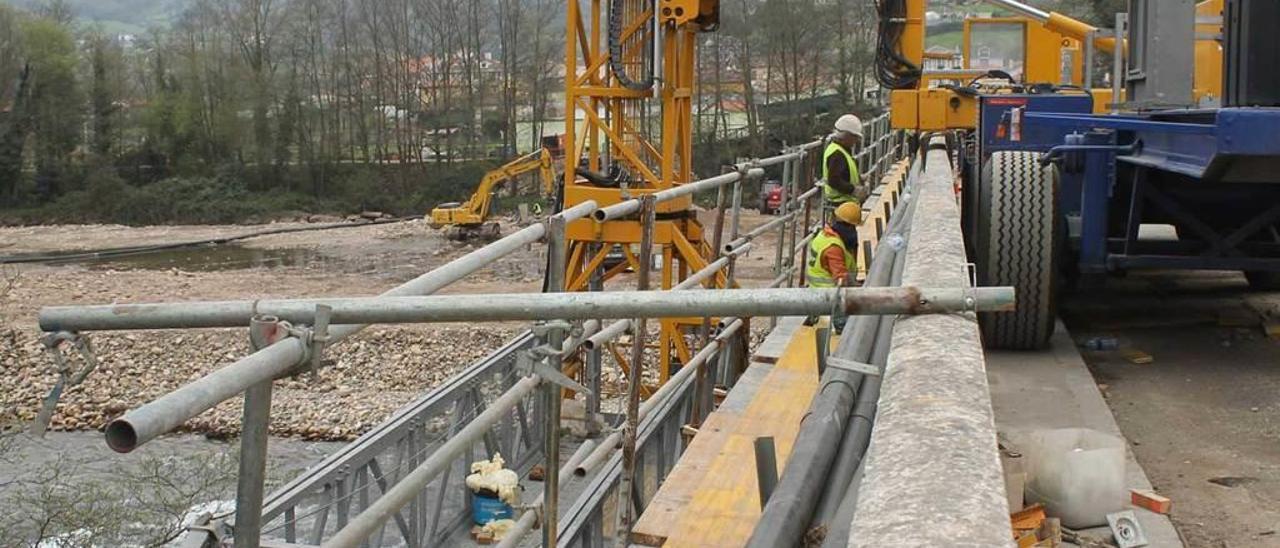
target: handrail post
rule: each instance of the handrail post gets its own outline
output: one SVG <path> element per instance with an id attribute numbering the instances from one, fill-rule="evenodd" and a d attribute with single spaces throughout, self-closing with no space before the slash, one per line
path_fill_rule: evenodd
<path id="1" fill-rule="evenodd" d="M 644 317 L 635 320 L 630 359 L 630 373 L 628 381 L 628 396 L 623 441 L 623 470 L 618 491 L 619 537 L 623 543 L 628 543 L 640 509 L 633 506 L 633 490 L 644 487 L 635 485 L 637 453 L 637 442 L 640 408 L 640 395 L 643 382 L 643 366 L 647 324 Z M 649 286 L 656 218 L 656 199 L 652 194 L 641 198 L 640 213 L 643 231 L 637 276 L 637 291 L 647 291 Z"/>
<path id="2" fill-rule="evenodd" d="M 235 506 L 234 537 L 234 548 L 259 548 L 261 540 L 262 520 L 270 412 L 272 396 L 273 381 L 268 379 L 246 389 L 243 407 L 243 424 Z"/>
<path id="3" fill-rule="evenodd" d="M 544 481 L 542 538 L 544 548 L 554 548 L 557 544 L 557 522 L 559 495 L 560 425 L 562 396 L 562 387 L 554 382 L 546 382 L 542 388 L 545 412 Z M 546 275 L 548 293 L 564 292 L 567 263 L 566 221 L 562 218 L 553 217 L 549 220 L 547 237 L 549 258 Z M 551 348 L 562 348 L 566 332 L 562 329 L 554 328 L 547 333 L 547 342 Z M 555 372 L 563 369 L 563 356 L 557 353 L 547 357 L 547 365 Z"/>

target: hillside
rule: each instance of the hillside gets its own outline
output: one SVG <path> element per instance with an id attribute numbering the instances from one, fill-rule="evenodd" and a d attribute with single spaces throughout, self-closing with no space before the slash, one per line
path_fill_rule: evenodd
<path id="1" fill-rule="evenodd" d="M 140 33 L 150 26 L 167 23 L 181 7 L 187 4 L 190 0 L 65 0 L 79 19 L 87 23 L 101 24 L 106 31 L 116 33 Z M 44 0 L 0 0 L 0 2 L 27 8 L 41 5 Z"/>

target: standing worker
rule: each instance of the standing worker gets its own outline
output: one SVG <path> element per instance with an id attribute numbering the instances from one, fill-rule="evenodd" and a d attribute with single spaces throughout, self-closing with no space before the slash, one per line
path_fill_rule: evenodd
<path id="1" fill-rule="evenodd" d="M 835 124 L 834 131 L 824 152 L 822 172 L 824 182 L 824 195 L 827 209 L 833 210 L 845 203 L 860 203 L 865 197 L 865 190 L 861 188 L 860 175 L 854 154 L 863 141 L 863 126 L 861 120 L 855 115 L 849 114 L 840 117 Z"/>
<path id="2" fill-rule="evenodd" d="M 856 254 L 859 245 L 857 229 L 862 220 L 862 208 L 857 202 L 846 202 L 836 207 L 833 220 L 824 226 L 822 231 L 811 240 L 806 275 L 808 286 L 812 288 L 830 288 L 851 286 L 855 284 Z M 833 318 L 833 325 L 838 333 L 842 331 L 845 323 L 845 317 Z M 816 318 L 810 318 L 811 325 Z"/>

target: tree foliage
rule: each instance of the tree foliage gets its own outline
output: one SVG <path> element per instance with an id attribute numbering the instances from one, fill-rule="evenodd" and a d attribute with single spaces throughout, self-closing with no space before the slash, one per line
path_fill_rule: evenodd
<path id="1" fill-rule="evenodd" d="M 190 0 L 160 3 L 165 22 L 137 35 L 122 35 L 80 20 L 122 16 L 122 10 L 137 9 L 140 17 L 157 18 L 134 1 L 33 0 L 29 11 L 0 7 L 0 128 L 0 205 L 31 207 L 119 179 L 130 189 L 176 178 L 210 181 L 234 172 L 249 193 L 299 193 L 319 199 L 349 195 L 348 185 L 368 187 L 369 178 L 353 181 L 350 165 L 406 166 L 382 172 L 382 190 L 410 188 L 399 197 L 422 195 L 421 181 L 448 178 L 462 162 L 496 162 L 536 146 L 562 122 L 564 0 Z M 802 102 L 837 95 L 840 110 L 855 109 L 867 87 L 875 16 L 871 4 L 860 0 L 725 0 L 722 29 L 700 39 L 697 122 L 703 171 L 714 170 L 731 154 L 756 154 L 818 134 L 828 122 L 821 111 L 776 121 L 761 119 L 760 107 L 769 103 Z M 18 73 L 31 66 L 25 104 L 17 95 Z M 447 199 L 461 199 L 466 189 L 458 188 Z"/>

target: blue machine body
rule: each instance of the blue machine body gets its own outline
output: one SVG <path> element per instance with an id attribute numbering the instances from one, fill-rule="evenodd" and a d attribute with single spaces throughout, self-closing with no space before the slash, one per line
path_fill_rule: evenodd
<path id="1" fill-rule="evenodd" d="M 1092 98 L 1083 94 L 1053 93 L 1040 95 L 996 95 L 980 97 L 978 142 L 970 170 L 978 170 L 995 151 L 1011 150 L 1045 152 L 1044 161 L 1058 165 L 1059 210 L 1065 218 L 1073 269 L 1083 275 L 1147 268 L 1280 272 L 1280 108 L 1237 108 L 1161 111 L 1140 114 L 1092 115 Z M 1175 226 L 1178 238 L 1139 238 L 1142 224 L 1166 224 Z"/>

